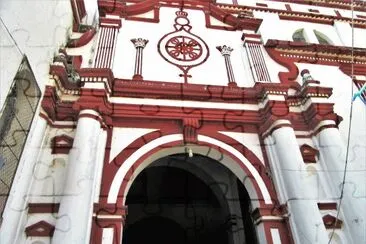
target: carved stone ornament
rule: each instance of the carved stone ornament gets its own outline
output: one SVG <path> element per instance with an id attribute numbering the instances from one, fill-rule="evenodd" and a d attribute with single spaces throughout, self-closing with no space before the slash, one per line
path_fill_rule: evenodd
<path id="1" fill-rule="evenodd" d="M 158 44 L 158 50 L 161 56 L 168 62 L 178 67 L 184 73 L 179 75 L 184 78 L 185 84 L 191 76 L 187 73 L 190 69 L 203 63 L 206 61 L 209 55 L 209 49 L 206 43 L 199 37 L 191 32 L 192 27 L 188 18 L 187 19 L 188 13 L 181 11 L 177 11 L 175 21 L 174 27 L 175 31 L 169 33 L 163 36 L 160 40 Z"/>

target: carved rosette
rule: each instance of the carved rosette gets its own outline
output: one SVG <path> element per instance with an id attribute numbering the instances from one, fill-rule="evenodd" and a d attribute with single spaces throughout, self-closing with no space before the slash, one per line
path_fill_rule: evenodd
<path id="1" fill-rule="evenodd" d="M 188 18 L 187 19 L 188 13 L 181 11 L 177 11 L 175 21 L 174 27 L 175 31 L 169 33 L 163 36 L 160 40 L 158 44 L 158 51 L 163 58 L 168 62 L 176 66 L 184 73 L 179 75 L 184 78 L 185 84 L 191 76 L 188 73 L 190 69 L 203 63 L 206 61 L 209 55 L 209 49 L 206 43 L 199 37 L 191 32 L 192 27 Z"/>

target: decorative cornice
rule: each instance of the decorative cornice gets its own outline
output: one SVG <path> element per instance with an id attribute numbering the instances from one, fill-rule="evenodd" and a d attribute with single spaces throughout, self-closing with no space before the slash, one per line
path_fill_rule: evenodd
<path id="1" fill-rule="evenodd" d="M 363 64 L 361 65 L 366 65 L 366 58 L 365 54 L 366 50 L 365 48 L 355 48 L 338 46 L 307 43 L 289 41 L 285 41 L 269 39 L 265 45 L 266 49 L 274 50 L 279 53 L 284 57 L 291 59 L 295 59 L 299 62 L 309 62 L 329 64 L 334 64 L 332 65 L 343 63 L 350 64 L 352 61 L 352 53 L 354 57 L 354 61 L 356 65 Z"/>
<path id="2" fill-rule="evenodd" d="M 185 1 L 175 0 L 167 1 L 151 0 L 147 0 L 142 2 L 138 2 L 134 4 L 128 5 L 122 2 L 106 0 L 99 0 L 98 4 L 100 16 L 103 17 L 108 14 L 116 15 L 127 19 L 132 18 L 136 18 L 135 16 L 151 11 L 160 7 L 160 6 L 177 7 L 177 5 L 183 8 L 192 9 L 199 9 L 203 10 L 207 14 L 228 25 L 228 27 L 222 26 L 222 29 L 229 30 L 242 30 L 244 29 L 256 31 L 259 27 L 262 21 L 262 20 L 253 18 L 248 15 L 238 18 L 234 15 L 224 9 L 221 8 L 217 5 L 208 1 L 197 1 L 191 0 Z M 149 22 L 156 22 L 154 19 Z"/>
<path id="3" fill-rule="evenodd" d="M 296 0 L 296 3 L 292 0 L 273 0 L 271 1 L 290 3 L 303 4 L 301 5 L 317 6 L 322 7 L 335 8 L 349 10 L 352 8 L 352 3 L 351 1 L 341 0 Z M 354 0 L 356 1 L 353 1 L 354 7 L 354 11 L 361 11 L 366 12 L 366 3 L 362 1 L 358 0 Z"/>
<path id="4" fill-rule="evenodd" d="M 346 17 L 326 15 L 317 13 L 306 12 L 302 12 L 289 10 L 276 9 L 263 7 L 248 6 L 244 6 L 227 4 L 220 4 L 215 4 L 219 8 L 234 14 L 238 14 L 242 11 L 256 11 L 261 12 L 276 13 L 279 15 L 280 19 L 284 19 L 296 21 L 300 21 L 317 23 L 334 25 L 334 21 L 341 21 L 345 22 L 352 23 L 352 19 Z M 363 19 L 354 19 L 353 22 L 354 27 L 359 28 L 366 28 L 366 21 Z"/>

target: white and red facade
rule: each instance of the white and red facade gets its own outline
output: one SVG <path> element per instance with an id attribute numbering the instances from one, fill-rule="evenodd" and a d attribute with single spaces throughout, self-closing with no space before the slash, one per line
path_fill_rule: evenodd
<path id="1" fill-rule="evenodd" d="M 85 1 L 72 0 L 68 6 L 69 28 L 69 40 L 62 43 L 62 38 L 55 40 L 49 49 L 56 54 L 51 63 L 46 67 L 33 62 L 36 78 L 43 95 L 23 152 L 4 212 L 0 235 L 0 243 L 122 243 L 124 227 L 128 213 L 126 198 L 135 178 L 156 160 L 174 154 L 190 152 L 216 160 L 241 180 L 251 199 L 252 219 L 259 243 L 328 243 L 331 235 L 332 243 L 362 243 L 366 241 L 366 107 L 360 98 L 351 105 L 352 92 L 356 92 L 366 81 L 366 9 L 364 1 L 355 1 L 352 8 L 350 1 L 300 1 L 262 0 L 182 1 L 168 0 L 127 1 L 109 0 Z M 293 41 L 292 36 L 302 28 L 306 42 Z M 346 182 L 343 181 L 348 136 L 350 137 Z M 24 53 L 30 56 L 43 51 L 26 47 Z M 328 44 L 320 43 L 317 33 L 322 33 Z M 30 36 L 48 35 L 31 29 Z M 239 235 L 233 238 L 233 244 L 242 243 Z M 60 12 L 59 5 L 49 8 Z M 342 184 L 344 188 L 342 202 L 340 198 Z M 56 30 L 57 23 L 50 22 Z"/>

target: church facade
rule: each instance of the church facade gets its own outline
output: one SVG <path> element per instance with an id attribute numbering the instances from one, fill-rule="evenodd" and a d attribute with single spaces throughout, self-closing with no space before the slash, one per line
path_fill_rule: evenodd
<path id="1" fill-rule="evenodd" d="M 95 244 L 190 243 L 236 244 L 251 243 L 366 243 L 366 92 L 363 87 L 366 81 L 366 5 L 364 1 L 206 0 L 189 1 L 131 0 L 65 1 L 4 1 L 0 3 L 1 25 L 0 204 L 0 243 L 91 243 Z"/>

